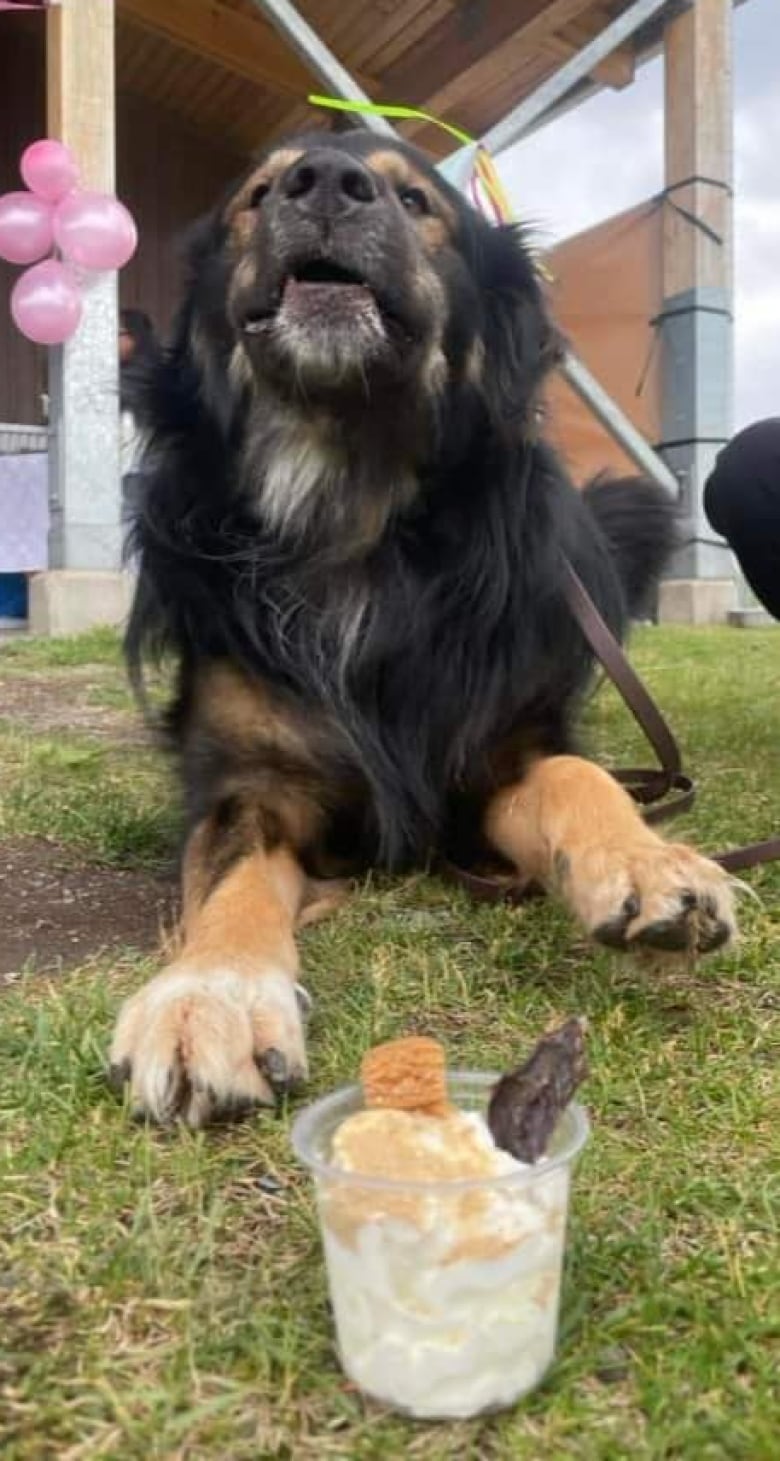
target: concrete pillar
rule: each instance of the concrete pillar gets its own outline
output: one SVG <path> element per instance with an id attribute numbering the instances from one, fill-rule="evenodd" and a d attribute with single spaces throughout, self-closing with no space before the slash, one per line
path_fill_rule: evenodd
<path id="1" fill-rule="evenodd" d="M 733 170 L 732 55 L 732 0 L 698 0 L 668 25 L 665 36 L 665 156 L 667 197 L 664 219 L 663 256 L 664 301 L 661 340 L 663 383 L 663 456 L 681 481 L 686 543 L 671 566 L 668 585 L 661 588 L 659 616 L 693 621 L 725 619 L 736 597 L 733 557 L 707 524 L 702 505 L 703 488 L 718 452 L 731 435 L 733 423 L 733 279 L 732 194 Z"/>
<path id="2" fill-rule="evenodd" d="M 79 583 L 73 627 L 106 620 L 106 604 L 124 602 L 122 593 L 106 593 L 106 573 L 118 576 L 121 564 L 117 276 L 113 273 L 101 276 L 85 291 L 83 320 L 73 341 L 50 352 L 50 572 L 38 577 L 32 598 L 30 628 L 48 633 L 56 619 L 59 632 L 68 632 L 68 615 L 49 613 L 48 588 L 59 604 L 63 597 L 55 579 L 60 570 L 69 574 L 66 601 L 73 599 L 74 583 Z M 115 188 L 115 113 L 114 0 L 64 0 L 47 15 L 47 133 L 69 144 L 80 164 L 82 186 L 112 193 Z M 96 575 L 93 605 L 91 573 Z"/>

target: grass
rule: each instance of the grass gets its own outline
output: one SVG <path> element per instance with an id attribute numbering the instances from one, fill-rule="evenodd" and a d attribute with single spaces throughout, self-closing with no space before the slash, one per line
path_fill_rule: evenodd
<path id="1" fill-rule="evenodd" d="M 120 866 L 158 866 L 168 858 L 175 839 L 176 809 L 168 768 L 161 759 L 133 748 L 112 749 L 83 735 L 36 736 L 0 723 L 0 769 L 4 786 L 0 812 L 0 836 L 44 836 L 68 843 L 91 861 Z"/>
<path id="2" fill-rule="evenodd" d="M 475 905 L 435 880 L 371 881 L 343 912 L 303 936 L 306 979 L 317 1000 L 310 1038 L 314 1091 L 351 1077 L 365 1043 L 414 1028 L 441 1033 L 453 1061 L 490 1068 L 511 1062 L 551 1017 L 584 1010 L 590 1018 L 592 1075 L 586 1091 L 594 1132 L 576 1174 L 559 1359 L 543 1389 L 509 1414 L 447 1427 L 409 1424 L 362 1402 L 343 1380 L 334 1355 L 312 1193 L 288 1152 L 289 1111 L 204 1135 L 134 1127 L 103 1083 L 104 1053 L 118 1003 L 155 967 L 129 951 L 109 968 L 96 962 L 52 982 L 31 974 L 7 988 L 0 1032 L 0 1438 L 7 1461 L 297 1458 L 469 1458 L 529 1461 L 769 1461 L 777 1455 L 780 1165 L 776 1019 L 780 998 L 780 866 L 749 875 L 760 901 L 744 900 L 740 948 L 694 967 L 642 968 L 590 948 L 554 905 L 540 901 L 517 911 Z M 701 787 L 698 809 L 674 831 L 710 848 L 774 832 L 780 798 L 780 641 L 774 631 L 649 630 L 638 636 L 634 656 L 673 721 Z M 39 738 L 9 727 L 0 732 L 0 766 L 5 773 L 4 833 L 51 836 L 104 862 L 152 863 L 164 857 L 171 816 L 166 774 L 150 752 L 114 750 L 80 737 Z M 120 673 L 111 639 L 93 636 L 66 644 L 15 646 L 0 655 L 0 673 L 80 664 L 96 655 Z M 588 711 L 591 744 L 616 762 L 648 757 L 610 692 Z"/>
<path id="3" fill-rule="evenodd" d="M 4 643 L 0 653 L 0 668 L 4 674 L 16 671 L 54 670 L 59 668 L 104 665 L 120 666 L 121 650 L 119 639 L 113 630 L 107 627 L 97 627 L 82 634 L 54 639 L 46 637 L 24 637 Z"/>

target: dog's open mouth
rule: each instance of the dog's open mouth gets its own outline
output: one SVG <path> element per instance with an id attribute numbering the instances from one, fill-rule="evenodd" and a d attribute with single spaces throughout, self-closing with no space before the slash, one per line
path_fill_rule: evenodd
<path id="1" fill-rule="evenodd" d="M 285 290 L 298 287 L 306 289 L 359 289 L 371 292 L 368 282 L 357 271 L 326 259 L 317 259 L 304 264 L 293 270 L 285 282 Z"/>
<path id="2" fill-rule="evenodd" d="M 358 271 L 326 259 L 315 259 L 294 267 L 284 278 L 279 291 L 276 308 L 272 312 L 250 313 L 244 321 L 244 329 L 248 334 L 259 333 L 270 319 L 277 316 L 290 322 L 328 323 L 344 317 L 373 316 L 377 324 L 381 321 L 382 311 L 375 294 L 366 280 Z"/>

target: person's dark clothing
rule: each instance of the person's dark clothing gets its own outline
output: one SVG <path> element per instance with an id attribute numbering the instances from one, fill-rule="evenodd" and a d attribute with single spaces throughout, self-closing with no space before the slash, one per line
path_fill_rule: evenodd
<path id="1" fill-rule="evenodd" d="M 780 620 L 780 421 L 779 417 L 759 422 L 738 433 L 719 455 L 704 490 L 704 508 L 711 527 L 729 543 L 752 590 L 770 614 Z"/>

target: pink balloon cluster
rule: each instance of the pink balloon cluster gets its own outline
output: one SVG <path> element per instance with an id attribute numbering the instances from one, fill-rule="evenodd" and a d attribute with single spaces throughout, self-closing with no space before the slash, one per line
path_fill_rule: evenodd
<path id="1" fill-rule="evenodd" d="M 46 345 L 60 344 L 76 333 L 83 311 L 82 291 L 91 271 L 120 269 L 134 255 L 138 234 L 131 214 L 115 196 L 78 189 L 78 167 L 69 148 L 57 140 L 43 139 L 28 146 L 22 156 L 20 170 L 27 189 L 0 195 L 0 258 L 15 264 L 32 265 L 18 279 L 11 293 L 11 313 L 17 327 L 29 340 Z M 55 248 L 60 257 L 47 257 Z"/>

